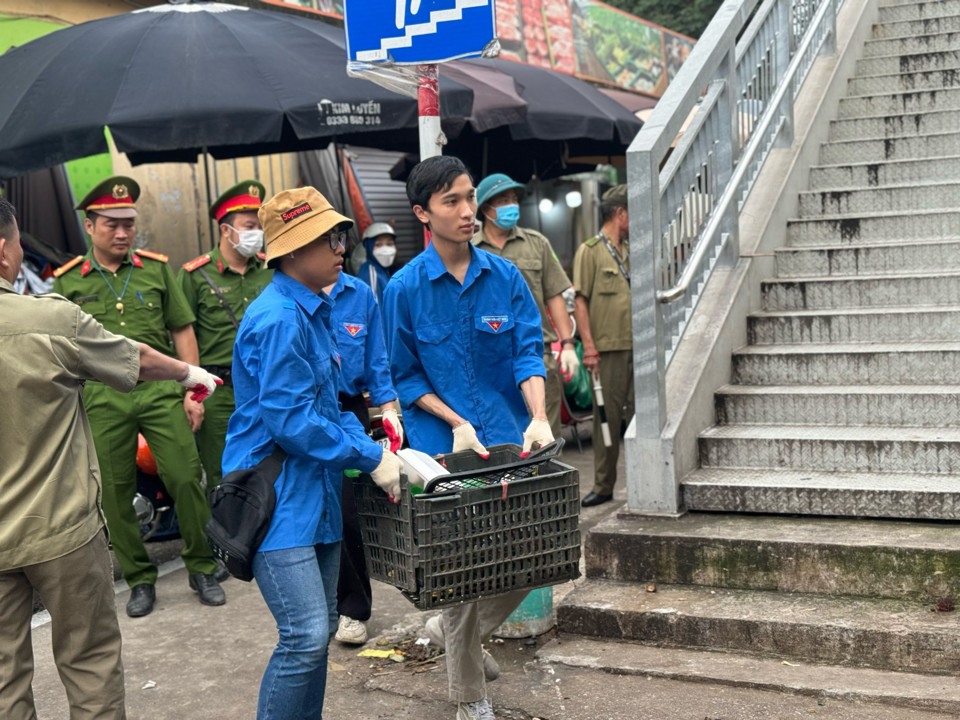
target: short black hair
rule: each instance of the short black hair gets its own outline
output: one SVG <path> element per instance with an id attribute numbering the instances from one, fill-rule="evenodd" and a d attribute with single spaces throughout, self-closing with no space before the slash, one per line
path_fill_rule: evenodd
<path id="1" fill-rule="evenodd" d="M 0 196 L 0 237 L 11 239 L 16 221 L 16 208 L 7 200 Z"/>
<path id="2" fill-rule="evenodd" d="M 609 220 L 612 219 L 618 210 L 624 207 L 622 204 L 606 204 L 602 203 L 600 209 L 601 219 L 601 223 L 605 223 Z"/>
<path id="3" fill-rule="evenodd" d="M 441 155 L 428 158 L 417 164 L 410 173 L 406 183 L 406 192 L 412 208 L 418 205 L 427 209 L 432 195 L 438 192 L 445 192 L 451 187 L 456 179 L 462 175 L 467 175 L 472 183 L 472 178 L 467 168 L 459 158 Z"/>

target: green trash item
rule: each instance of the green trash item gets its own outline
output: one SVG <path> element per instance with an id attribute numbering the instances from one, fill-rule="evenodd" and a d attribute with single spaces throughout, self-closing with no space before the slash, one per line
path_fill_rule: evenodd
<path id="1" fill-rule="evenodd" d="M 579 339 L 575 340 L 575 348 L 580 364 L 578 370 L 570 380 L 563 383 L 563 390 L 569 405 L 576 410 L 591 410 L 593 400 L 590 372 L 583 366 L 583 346 Z"/>
<path id="2" fill-rule="evenodd" d="M 496 636 L 506 638 L 518 638 L 535 637 L 549 631 L 555 624 L 552 585 L 531 590 L 521 603 L 493 633 Z"/>

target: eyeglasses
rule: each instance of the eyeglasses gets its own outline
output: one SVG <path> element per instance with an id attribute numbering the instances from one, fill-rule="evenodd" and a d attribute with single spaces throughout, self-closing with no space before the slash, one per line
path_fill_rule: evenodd
<path id="1" fill-rule="evenodd" d="M 333 230 L 321 236 L 317 239 L 326 239 L 331 250 L 336 251 L 339 246 L 345 248 L 348 235 L 347 231 L 343 230 Z"/>

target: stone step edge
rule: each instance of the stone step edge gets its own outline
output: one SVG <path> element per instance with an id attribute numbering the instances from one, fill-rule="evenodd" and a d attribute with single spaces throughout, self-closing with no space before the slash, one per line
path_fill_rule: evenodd
<path id="1" fill-rule="evenodd" d="M 875 443 L 923 443 L 960 444 L 960 428 L 942 427 L 844 425 L 819 424 L 815 425 L 738 423 L 734 424 L 714 425 L 701 431 L 698 436 L 700 440 L 769 442 L 773 441 Z M 917 473 L 927 475 L 941 475 L 937 473 Z"/>
<path id="2" fill-rule="evenodd" d="M 788 319 L 792 318 L 805 319 L 831 317 L 858 317 L 863 316 L 935 314 L 941 315 L 960 312 L 960 305 L 946 305 L 941 305 L 877 307 L 873 306 L 852 308 L 848 307 L 834 308 L 776 310 L 759 310 L 748 314 L 748 319 Z M 898 278 L 902 275 L 896 274 L 883 277 Z M 783 282 L 787 282 L 792 278 L 782 278 Z M 810 278 L 796 278 L 801 282 Z M 818 277 L 813 279 L 822 279 Z"/>
<path id="3" fill-rule="evenodd" d="M 938 245 L 947 245 L 960 243 L 960 235 L 955 236 L 944 236 L 918 240 L 891 242 L 891 241 L 866 244 L 838 244 L 787 246 L 776 248 L 773 252 L 785 254 L 830 251 L 843 251 L 897 249 L 908 247 L 930 247 Z"/>
<path id="4" fill-rule="evenodd" d="M 941 50 L 935 50 L 927 52 L 922 52 L 916 51 L 900 54 L 894 53 L 882 55 L 876 55 L 865 57 L 859 57 L 857 61 L 864 61 L 881 60 L 894 58 L 900 60 L 907 58 L 922 57 L 939 55 L 956 52 L 960 52 L 960 42 L 957 47 Z"/>
<path id="5" fill-rule="evenodd" d="M 887 120 L 891 118 L 911 118 L 916 123 L 915 117 L 939 114 L 950 115 L 960 115 L 960 108 L 937 108 L 933 109 L 900 111 L 892 114 L 870 114 L 847 117 L 837 117 L 830 120 L 830 124 L 849 123 L 873 120 Z M 960 89 L 951 87 L 946 89 Z M 959 67 L 954 71 L 960 71 Z M 911 135 L 908 137 L 913 137 L 916 135 Z"/>
<path id="6" fill-rule="evenodd" d="M 906 182 L 873 186 L 859 186 L 847 188 L 820 188 L 803 190 L 798 193 L 799 197 L 839 193 L 880 193 L 886 191 L 901 191 L 925 188 L 932 188 L 960 186 L 960 178 L 953 180 Z M 955 206 L 948 206 L 943 210 L 960 210 L 960 199 Z M 960 112 L 957 119 L 960 120 Z"/>
<path id="7" fill-rule="evenodd" d="M 928 343 L 906 342 L 848 343 L 800 343 L 773 345 L 746 345 L 734 350 L 734 355 L 753 356 L 788 355 L 803 355 L 826 354 L 832 355 L 874 353 L 880 352 L 887 353 L 940 352 L 960 352 L 960 342 L 937 341 Z"/>
<path id="8" fill-rule="evenodd" d="M 821 143 L 821 147 L 825 146 L 841 144 L 846 144 L 858 142 L 876 142 L 903 139 L 934 139 L 946 136 L 952 137 L 960 135 L 960 130 L 956 131 L 952 131 L 929 133 L 923 135 L 905 136 L 900 138 L 892 137 L 860 137 L 853 139 L 847 139 L 837 140 L 829 139 Z M 927 158 L 919 157 L 915 159 L 925 159 Z M 929 92 L 927 91 L 917 91 L 920 92 Z"/>
<path id="9" fill-rule="evenodd" d="M 908 70 L 901 72 L 888 72 L 872 74 L 854 75 L 848 79 L 852 81 L 859 80 L 872 80 L 888 78 L 894 78 L 906 76 L 921 75 L 939 72 L 954 73 L 958 68 L 956 67 L 938 67 L 934 68 Z M 934 55 L 939 53 L 952 52 L 956 50 L 948 51 L 933 51 L 930 53 L 923 53 L 923 55 L 929 54 Z M 954 88 L 957 86 L 951 85 L 940 87 L 934 89 L 945 89 Z M 876 59 L 876 55 L 868 58 L 862 59 L 871 60 Z M 891 56 L 879 56 L 882 58 Z"/>
<path id="10" fill-rule="evenodd" d="M 847 220 L 876 220 L 906 218 L 914 218 L 927 215 L 960 215 L 960 206 L 952 208 L 917 209 L 911 212 L 904 210 L 896 210 L 885 212 L 877 212 L 873 211 L 839 215 L 826 215 L 788 218 L 787 223 L 818 222 L 831 221 L 835 222 Z"/>
<path id="11" fill-rule="evenodd" d="M 919 280 L 940 278 L 945 279 L 960 277 L 960 271 L 945 271 L 941 272 L 920 272 L 898 273 L 894 275 L 886 274 L 840 275 L 830 275 L 775 277 L 761 279 L 761 285 L 809 283 L 810 282 L 831 282 L 868 281 L 879 280 L 888 281 L 892 279 Z M 917 305 L 917 307 L 930 307 Z"/>
<path id="12" fill-rule="evenodd" d="M 714 684 L 731 687 L 765 690 L 820 699 L 860 702 L 960 714 L 960 690 L 951 690 L 943 676 L 815 664 L 774 659 L 729 652 L 656 647 L 615 640 L 597 640 L 587 637 L 560 633 L 559 637 L 549 641 L 538 650 L 535 656 L 539 662 L 608 673 L 612 675 L 635 675 L 661 679 Z M 604 657 L 614 655 L 610 648 L 616 649 L 617 663 L 604 662 Z M 900 692 L 909 687 L 910 693 Z"/>
<path id="13" fill-rule="evenodd" d="M 956 385 L 744 385 L 727 383 L 717 388 L 715 394 L 744 396 L 771 395 L 855 395 L 918 394 L 947 396 L 952 395 L 960 395 L 960 384 Z"/>
<path id="14" fill-rule="evenodd" d="M 885 166 L 895 167 L 913 163 L 924 163 L 932 161 L 960 161 L 960 154 L 938 156 L 931 158 L 908 158 L 892 159 L 872 162 L 868 161 L 837 163 L 819 164 L 811 166 L 809 170 L 833 170 L 841 168 L 852 168 L 856 169 L 882 165 Z"/>
<path id="15" fill-rule="evenodd" d="M 856 491 L 865 490 L 874 491 L 884 483 L 889 491 L 892 483 L 900 483 L 901 487 L 892 489 L 898 492 L 938 492 L 949 495 L 954 493 L 944 482 L 950 479 L 960 482 L 960 476 L 911 473 L 808 471 L 792 469 L 769 469 L 753 467 L 700 467 L 685 475 L 680 486 L 701 487 L 723 486 L 739 488 L 758 488 L 787 490 L 801 487 L 806 490 Z M 880 518 L 885 520 L 911 522 L 910 518 Z M 945 522 L 940 519 L 934 518 L 920 522 Z"/>

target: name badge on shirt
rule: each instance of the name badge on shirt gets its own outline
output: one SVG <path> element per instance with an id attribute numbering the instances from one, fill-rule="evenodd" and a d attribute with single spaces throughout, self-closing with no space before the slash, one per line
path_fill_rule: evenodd
<path id="1" fill-rule="evenodd" d="M 504 315 L 485 316 L 481 316 L 481 321 L 489 326 L 496 334 L 500 329 L 508 320 L 508 316 Z"/>

